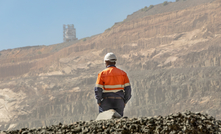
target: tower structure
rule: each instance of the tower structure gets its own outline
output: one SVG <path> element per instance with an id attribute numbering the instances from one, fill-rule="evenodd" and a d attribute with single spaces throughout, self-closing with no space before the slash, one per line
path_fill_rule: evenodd
<path id="1" fill-rule="evenodd" d="M 63 28 L 63 40 L 64 42 L 68 42 L 78 40 L 76 37 L 76 29 L 75 29 L 73 24 L 71 24 L 65 25 L 64 23 Z"/>

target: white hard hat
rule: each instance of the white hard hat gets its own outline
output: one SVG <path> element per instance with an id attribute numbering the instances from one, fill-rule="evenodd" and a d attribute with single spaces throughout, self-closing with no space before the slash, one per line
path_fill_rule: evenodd
<path id="1" fill-rule="evenodd" d="M 104 58 L 104 63 L 105 61 L 116 62 L 117 58 L 116 59 L 115 53 L 114 55 L 111 51 L 110 53 L 107 53 Z"/>

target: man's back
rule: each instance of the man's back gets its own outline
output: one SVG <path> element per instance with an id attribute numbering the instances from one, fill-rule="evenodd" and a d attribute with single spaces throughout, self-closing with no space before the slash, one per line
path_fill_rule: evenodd
<path id="1" fill-rule="evenodd" d="M 99 112 L 102 112 L 110 109 L 114 109 L 116 111 L 122 116 L 123 116 L 124 107 L 131 97 L 131 88 L 129 80 L 127 75 L 124 71 L 117 68 L 116 69 L 115 63 L 116 65 L 116 56 L 112 53 L 107 53 L 104 59 L 106 65 L 106 69 L 99 73 L 97 78 L 96 85 L 94 90 L 95 92 L 95 96 L 97 100 L 97 104 L 99 105 Z"/>
<path id="2" fill-rule="evenodd" d="M 98 77 L 100 77 L 100 81 L 97 81 L 97 84 L 102 85 L 101 88 L 103 85 L 104 92 L 108 92 L 110 90 L 123 90 L 125 86 L 129 85 L 129 80 L 126 73 L 122 70 L 119 69 L 114 66 L 111 66 L 107 68 L 100 73 L 99 72 Z"/>

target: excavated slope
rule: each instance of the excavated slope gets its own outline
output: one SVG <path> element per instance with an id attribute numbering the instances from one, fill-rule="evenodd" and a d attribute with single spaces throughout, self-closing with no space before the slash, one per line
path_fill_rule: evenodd
<path id="1" fill-rule="evenodd" d="M 176 2 L 167 2 L 167 4 L 162 3 L 157 5 L 150 5 L 149 7 L 145 7 L 137 11 L 132 14 L 127 16 L 127 18 L 123 21 L 130 21 L 134 19 L 142 18 L 146 16 L 159 14 L 167 12 L 172 12 L 180 10 L 182 10 L 193 7 L 203 4 L 210 3 L 216 0 L 176 0 Z"/>

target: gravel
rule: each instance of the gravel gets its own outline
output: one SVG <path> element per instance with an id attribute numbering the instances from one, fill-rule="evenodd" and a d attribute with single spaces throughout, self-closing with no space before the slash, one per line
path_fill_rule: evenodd
<path id="1" fill-rule="evenodd" d="M 185 111 L 187 112 L 171 114 L 165 117 L 159 116 L 151 117 L 129 118 L 125 117 L 118 119 L 113 119 L 93 121 L 94 120 L 88 121 L 80 121 L 69 125 L 61 124 L 49 126 L 38 128 L 33 129 L 23 128 L 19 130 L 1 131 L 0 133 L 13 134 L 74 134 L 85 134 L 89 133 L 94 134 L 138 134 L 142 133 L 149 134 L 221 134 L 221 121 L 217 120 L 213 117 L 206 114 L 194 113 L 189 111 Z"/>

